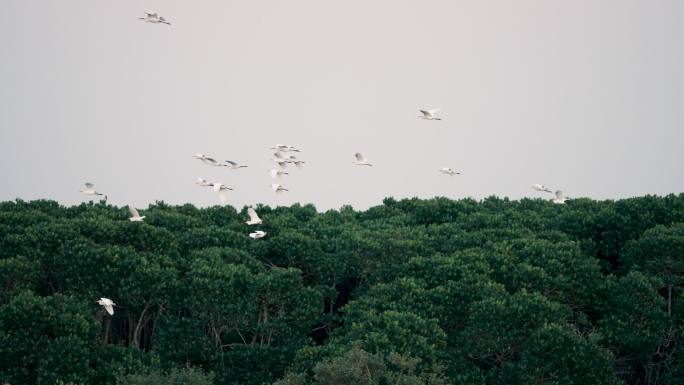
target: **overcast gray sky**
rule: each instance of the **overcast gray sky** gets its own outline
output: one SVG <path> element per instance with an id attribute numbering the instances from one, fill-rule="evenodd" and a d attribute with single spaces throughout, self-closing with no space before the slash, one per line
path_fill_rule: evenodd
<path id="1" fill-rule="evenodd" d="M 684 192 L 684 74 L 684 2 L 680 0 L 515 0 L 486 1 L 308 0 L 176 1 L 166 0 L 0 0 L 0 200 L 50 198 L 69 205 L 85 200 L 77 191 L 89 180 L 119 205 L 131 203 L 143 208 L 155 200 L 204 206 L 218 204 L 217 194 L 193 184 L 197 176 L 223 182 L 236 189 L 229 197 L 232 205 L 313 203 L 321 210 L 350 204 L 359 209 L 381 203 L 382 197 L 434 197 L 539 196 L 529 186 L 539 182 L 570 195 L 600 199 Z M 307 166 L 281 179 L 290 192 L 277 199 L 270 189 L 270 146 L 278 142 L 299 147 Z M 238 171 L 209 167 L 190 157 L 195 151 L 250 165 Z M 136 19 L 153 10 L 170 20 L 173 26 L 147 24 Z M 441 108 L 443 121 L 425 121 L 417 118 L 419 108 Z M 351 164 L 354 152 L 361 151 L 375 166 L 358 167 Z M 436 171 L 445 165 L 463 171 L 452 178 Z"/>

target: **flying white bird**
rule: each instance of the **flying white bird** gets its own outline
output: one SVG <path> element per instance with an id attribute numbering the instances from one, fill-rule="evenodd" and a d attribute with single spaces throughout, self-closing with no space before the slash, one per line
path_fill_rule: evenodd
<path id="1" fill-rule="evenodd" d="M 213 158 L 201 153 L 197 153 L 192 156 L 193 158 L 201 160 L 203 163 L 214 166 L 226 166 L 226 164 L 219 162 Z"/>
<path id="2" fill-rule="evenodd" d="M 272 161 L 282 168 L 286 168 L 289 161 L 285 159 L 275 158 L 272 159 Z"/>
<path id="3" fill-rule="evenodd" d="M 301 160 L 294 159 L 294 160 L 291 159 L 286 162 L 289 163 L 293 164 L 297 167 L 300 168 L 304 165 L 305 161 Z"/>
<path id="4" fill-rule="evenodd" d="M 95 190 L 94 185 L 94 184 L 88 182 L 86 183 L 85 184 L 86 189 L 81 189 L 80 192 L 85 195 L 91 195 L 104 196 L 105 202 L 107 199 L 107 195 L 106 195 Z"/>
<path id="5" fill-rule="evenodd" d="M 283 175 L 287 175 L 290 173 L 275 169 L 271 169 L 270 172 L 272 178 L 278 178 Z"/>
<path id="6" fill-rule="evenodd" d="M 213 191 L 218 192 L 219 198 L 222 203 L 225 203 L 227 200 L 227 191 L 229 190 L 233 190 L 233 189 L 221 183 L 213 183 Z"/>
<path id="7" fill-rule="evenodd" d="M 278 150 L 273 154 L 274 158 L 270 159 L 275 163 L 279 165 L 278 166 L 282 168 L 286 168 L 288 163 L 294 163 L 293 160 L 297 158 L 293 156 L 284 157 L 282 153 Z"/>
<path id="8" fill-rule="evenodd" d="M 280 144 L 279 144 L 274 145 L 276 146 L 269 148 L 277 151 L 288 152 L 292 151 L 293 152 L 300 152 L 300 150 L 292 146 Z"/>
<path id="9" fill-rule="evenodd" d="M 439 169 L 439 171 L 444 174 L 446 174 L 452 176 L 456 174 L 460 174 L 460 172 L 457 172 L 452 169 L 450 167 L 446 167 Z"/>
<path id="10" fill-rule="evenodd" d="M 440 118 L 435 117 L 435 114 L 441 109 L 431 109 L 429 110 L 421 110 L 419 111 L 423 114 L 418 116 L 421 118 L 427 120 L 443 120 Z"/>
<path id="11" fill-rule="evenodd" d="M 259 239 L 264 237 L 268 234 L 266 232 L 259 230 L 255 232 L 249 234 L 249 237 L 253 239 Z"/>
<path id="12" fill-rule="evenodd" d="M 145 12 L 146 16 L 139 19 L 144 21 L 148 23 L 160 24 L 160 23 L 164 24 L 171 25 L 165 18 L 160 16 L 155 12 L 156 13 Z"/>
<path id="13" fill-rule="evenodd" d="M 227 159 L 223 165 L 232 169 L 245 168 L 249 166 L 243 165 L 238 165 L 238 163 L 228 160 Z"/>
<path id="14" fill-rule="evenodd" d="M 203 178 L 198 178 L 196 182 L 194 183 L 202 187 L 213 187 L 213 182 L 209 182 L 209 181 Z"/>
<path id="15" fill-rule="evenodd" d="M 114 313 L 113 307 L 115 306 L 115 303 L 110 299 L 102 297 L 101 299 L 95 302 L 104 307 L 108 314 L 113 315 Z"/>
<path id="16" fill-rule="evenodd" d="M 552 191 L 545 186 L 541 184 L 536 184 L 532 186 L 532 190 L 533 189 L 540 192 L 546 192 L 551 193 Z"/>
<path id="17" fill-rule="evenodd" d="M 566 202 L 567 198 L 565 197 L 564 196 L 563 192 L 559 190 L 558 189 L 555 193 L 555 198 L 553 199 L 552 200 L 553 203 L 558 204 L 563 204 Z"/>
<path id="18" fill-rule="evenodd" d="M 368 166 L 372 166 L 372 164 L 368 162 L 362 154 L 357 152 L 355 155 L 355 159 L 356 159 L 353 163 L 357 165 Z"/>
<path id="19" fill-rule="evenodd" d="M 141 222 L 144 220 L 145 216 L 140 216 L 137 210 L 132 206 L 130 205 L 128 206 L 131 216 L 129 219 L 129 221 L 136 222 Z"/>
<path id="20" fill-rule="evenodd" d="M 259 217 L 254 209 L 255 208 L 250 207 L 246 210 L 250 218 L 249 220 L 245 222 L 248 225 L 262 224 L 262 220 Z"/>
<path id="21" fill-rule="evenodd" d="M 282 185 L 278 184 L 271 184 L 271 188 L 277 193 L 281 193 L 284 191 L 289 191 L 289 190 L 284 188 Z"/>

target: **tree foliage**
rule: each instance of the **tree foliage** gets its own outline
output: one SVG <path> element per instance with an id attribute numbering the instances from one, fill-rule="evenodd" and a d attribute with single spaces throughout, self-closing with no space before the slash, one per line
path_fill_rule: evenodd
<path id="1" fill-rule="evenodd" d="M 250 240 L 245 208 L 176 206 L 158 202 L 141 211 L 146 222 L 129 223 L 127 209 L 100 202 L 64 207 L 51 200 L 0 202 L 0 383 L 17 384 L 294 384 L 433 384 L 679 384 L 684 373 L 684 300 L 684 194 L 662 197 L 650 196 L 614 201 L 573 200 L 562 206 L 538 199 L 509 200 L 491 196 L 483 200 L 435 198 L 427 200 L 386 198 L 381 205 L 359 212 L 348 206 L 319 213 L 312 204 L 273 208 L 257 205 L 267 238 Z M 95 301 L 104 296 L 117 303 L 111 317 Z"/>

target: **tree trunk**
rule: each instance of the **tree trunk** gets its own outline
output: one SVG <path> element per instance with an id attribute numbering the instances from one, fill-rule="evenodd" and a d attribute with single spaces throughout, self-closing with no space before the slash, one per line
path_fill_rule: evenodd
<path id="1" fill-rule="evenodd" d="M 110 330 L 111 319 L 108 316 L 105 320 L 105 331 L 103 335 L 102 342 L 102 346 L 105 346 L 108 342 L 108 341 Z"/>
<path id="2" fill-rule="evenodd" d="M 155 328 L 162 313 L 164 309 L 160 304 L 159 306 L 151 326 L 149 341 L 149 349 L 151 349 L 154 343 L 154 336 Z"/>
<path id="3" fill-rule="evenodd" d="M 124 329 L 127 333 L 126 340 L 127 345 L 130 346 L 132 342 L 132 338 L 134 330 L 134 321 L 129 313 L 127 317 L 127 322 Z"/>
<path id="4" fill-rule="evenodd" d="M 140 337 L 140 333 L 143 325 L 145 324 L 147 320 L 145 317 L 147 311 L 149 306 L 149 304 L 145 304 L 144 308 L 135 327 L 131 343 L 132 346 L 139 348 L 140 344 L 139 341 Z"/>

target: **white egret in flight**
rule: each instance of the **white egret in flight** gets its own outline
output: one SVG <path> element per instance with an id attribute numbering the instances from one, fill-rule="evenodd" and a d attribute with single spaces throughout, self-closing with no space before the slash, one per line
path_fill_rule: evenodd
<path id="1" fill-rule="evenodd" d="M 536 184 L 532 186 L 532 190 L 533 189 L 540 192 L 546 192 L 551 193 L 552 191 L 545 186 L 541 184 Z"/>
<path id="2" fill-rule="evenodd" d="M 194 183 L 202 187 L 213 187 L 213 182 L 209 182 L 209 181 L 203 178 L 198 178 L 196 182 Z"/>
<path id="3" fill-rule="evenodd" d="M 89 195 L 104 196 L 105 202 L 107 199 L 107 195 L 106 195 L 95 190 L 94 184 L 86 181 L 85 185 L 85 189 L 81 189 L 80 192 L 85 195 Z"/>
<path id="4" fill-rule="evenodd" d="M 262 220 L 259 217 L 254 209 L 255 208 L 250 207 L 246 210 L 250 218 L 249 220 L 245 222 L 248 225 L 262 224 Z"/>
<path id="5" fill-rule="evenodd" d="M 457 172 L 452 169 L 449 167 L 444 167 L 438 170 L 444 174 L 446 174 L 452 176 L 456 174 L 460 174 L 460 172 Z"/>
<path id="6" fill-rule="evenodd" d="M 104 307 L 108 314 L 113 315 L 114 313 L 113 307 L 115 306 L 115 303 L 110 299 L 102 297 L 100 300 L 96 301 L 98 304 Z"/>
<path id="7" fill-rule="evenodd" d="M 368 161 L 361 153 L 357 152 L 355 155 L 355 159 L 356 159 L 353 163 L 357 165 L 368 166 L 372 166 L 372 164 L 368 162 Z"/>
<path id="8" fill-rule="evenodd" d="M 441 110 L 437 109 L 431 109 L 429 110 L 421 110 L 419 111 L 423 114 L 418 116 L 421 118 L 427 120 L 443 120 L 440 118 L 435 117 L 435 114 L 439 111 Z"/>
<path id="9" fill-rule="evenodd" d="M 201 160 L 203 163 L 214 166 L 225 166 L 225 164 L 220 162 L 219 162 L 213 158 L 201 153 L 197 153 L 192 156 L 193 158 Z"/>
<path id="10" fill-rule="evenodd" d="M 144 220 L 145 216 L 140 216 L 137 210 L 132 206 L 130 205 L 128 206 L 131 216 L 129 219 L 129 221 L 134 222 L 141 222 Z"/>
<path id="11" fill-rule="evenodd" d="M 145 12 L 146 16 L 138 19 L 148 22 L 146 23 L 163 24 L 171 25 L 171 23 L 167 21 L 164 17 L 159 16 L 155 11 L 155 13 Z"/>
<path id="12" fill-rule="evenodd" d="M 277 184 L 271 184 L 271 188 L 277 193 L 281 193 L 284 191 L 290 191 L 282 186 L 283 185 Z"/>
<path id="13" fill-rule="evenodd" d="M 300 152 L 300 150 L 292 146 L 280 144 L 279 144 L 274 145 L 276 146 L 269 148 L 277 151 L 288 152 L 292 151 L 293 152 Z"/>
<path id="14" fill-rule="evenodd" d="M 227 200 L 227 191 L 230 190 L 232 191 L 233 189 L 221 183 L 213 183 L 213 191 L 218 192 L 219 198 L 219 200 L 224 204 Z"/>
<path id="15" fill-rule="evenodd" d="M 557 190 L 555 193 L 555 198 L 553 199 L 552 200 L 553 203 L 558 204 L 564 204 L 567 200 L 567 198 L 566 198 L 561 190 Z"/>
<path id="16" fill-rule="evenodd" d="M 275 169 L 271 169 L 270 172 L 271 177 L 274 178 L 278 178 L 283 175 L 287 175 L 290 173 Z"/>
<path id="17" fill-rule="evenodd" d="M 224 164 L 224 166 L 228 167 L 232 169 L 245 168 L 249 166 L 245 165 L 240 165 L 234 161 L 226 160 Z"/>
<path id="18" fill-rule="evenodd" d="M 264 237 L 268 234 L 266 232 L 259 230 L 249 234 L 249 237 L 253 239 L 259 239 Z"/>

